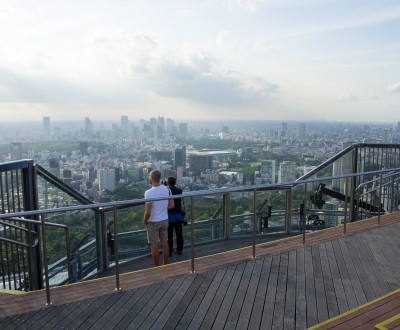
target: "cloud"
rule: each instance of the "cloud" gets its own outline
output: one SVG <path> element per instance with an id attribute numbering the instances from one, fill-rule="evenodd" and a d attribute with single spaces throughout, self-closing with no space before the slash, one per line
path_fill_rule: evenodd
<path id="1" fill-rule="evenodd" d="M 339 97 L 339 101 L 346 102 L 353 102 L 357 101 L 357 97 L 354 95 L 346 95 Z"/>
<path id="2" fill-rule="evenodd" d="M 400 82 L 395 82 L 397 83 L 392 84 L 388 86 L 387 85 L 387 90 L 392 93 L 400 92 Z"/>
<path id="3" fill-rule="evenodd" d="M 212 58 L 205 57 L 200 59 L 199 55 L 190 57 L 190 62 L 183 62 L 179 60 L 175 62 L 167 60 L 161 63 L 159 67 L 154 73 L 157 78 L 158 83 L 155 88 L 155 92 L 160 95 L 165 97 L 180 98 L 192 101 L 198 103 L 225 106 L 239 106 L 245 104 L 251 104 L 263 102 L 277 93 L 280 88 L 276 85 L 271 83 L 261 77 L 255 77 L 232 71 L 224 72 L 219 72 L 217 68 L 214 68 L 215 62 Z"/>
<path id="4" fill-rule="evenodd" d="M 244 9 L 248 11 L 255 12 L 259 11 L 260 9 L 266 5 L 266 0 L 224 0 L 224 5 L 230 10 L 232 10 L 236 8 Z"/>

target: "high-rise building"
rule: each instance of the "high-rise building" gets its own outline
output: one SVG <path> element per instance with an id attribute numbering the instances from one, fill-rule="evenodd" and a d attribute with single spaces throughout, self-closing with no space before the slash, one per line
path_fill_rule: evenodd
<path id="1" fill-rule="evenodd" d="M 105 190 L 113 192 L 115 189 L 116 178 L 115 173 L 115 169 L 102 169 L 98 170 L 99 190 L 101 191 Z"/>
<path id="2" fill-rule="evenodd" d="M 60 171 L 59 160 L 55 158 L 50 158 L 49 161 L 49 169 L 50 173 L 51 173 L 58 178 L 60 175 Z"/>
<path id="3" fill-rule="evenodd" d="M 301 141 L 305 141 L 306 139 L 306 124 L 304 123 L 299 123 L 299 140 Z"/>
<path id="4" fill-rule="evenodd" d="M 46 116 L 44 117 L 43 118 L 43 137 L 47 139 L 50 137 L 50 117 Z"/>
<path id="5" fill-rule="evenodd" d="M 88 142 L 86 141 L 81 141 L 80 144 L 80 154 L 83 155 L 88 155 Z"/>
<path id="6" fill-rule="evenodd" d="M 263 183 L 270 184 L 272 184 L 276 182 L 275 175 L 276 177 L 276 161 L 274 160 L 262 160 L 261 162 L 260 175 Z"/>
<path id="7" fill-rule="evenodd" d="M 284 132 L 287 132 L 288 128 L 288 126 L 287 122 L 283 122 L 281 126 L 281 130 Z"/>
<path id="8" fill-rule="evenodd" d="M 171 135 L 175 133 L 175 131 L 174 120 L 170 118 L 167 118 L 166 121 L 166 132 Z"/>
<path id="9" fill-rule="evenodd" d="M 129 121 L 128 116 L 121 116 L 121 133 L 123 137 L 126 137 L 128 135 L 129 129 Z"/>
<path id="10" fill-rule="evenodd" d="M 180 123 L 178 127 L 178 132 L 181 137 L 185 137 L 187 134 L 187 123 Z"/>
<path id="11" fill-rule="evenodd" d="M 223 126 L 222 129 L 222 133 L 228 134 L 229 132 L 229 126 Z"/>
<path id="12" fill-rule="evenodd" d="M 278 177 L 278 182 L 290 182 L 295 180 L 296 179 L 297 167 L 296 163 L 292 161 L 284 161 L 282 164 L 281 162 L 279 166 Z"/>
<path id="13" fill-rule="evenodd" d="M 338 224 L 338 215 L 334 213 L 338 210 L 338 205 L 339 204 L 335 203 L 326 202 L 323 207 L 324 210 L 328 212 L 324 212 L 323 219 L 325 221 L 325 225 L 328 226 L 337 226 Z"/>
<path id="14" fill-rule="evenodd" d="M 72 181 L 72 171 L 68 169 L 63 169 L 61 173 L 61 178 L 65 184 L 70 185 L 71 185 Z"/>
<path id="15" fill-rule="evenodd" d="M 15 143 L 11 143 L 11 160 L 13 161 L 17 160 L 21 160 L 22 158 L 22 147 L 21 143 L 17 142 L 13 142 Z"/>
<path id="16" fill-rule="evenodd" d="M 93 134 L 93 128 L 92 121 L 87 117 L 85 117 L 84 122 L 84 133 L 85 137 L 90 138 L 92 138 Z"/>
<path id="17" fill-rule="evenodd" d="M 190 170 L 193 174 L 193 176 L 200 176 L 202 171 L 203 173 L 204 171 L 212 169 L 212 156 L 210 155 L 206 155 L 190 154 L 189 157 L 189 168 Z"/>
<path id="18" fill-rule="evenodd" d="M 175 149 L 174 156 L 174 161 L 175 169 L 178 171 L 179 168 L 182 168 L 182 175 L 185 175 L 186 169 L 186 147 L 184 146 L 181 148 L 179 148 Z"/>

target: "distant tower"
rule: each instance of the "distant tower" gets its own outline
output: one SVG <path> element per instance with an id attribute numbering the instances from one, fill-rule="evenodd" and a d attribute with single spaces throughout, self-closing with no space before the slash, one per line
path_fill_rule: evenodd
<path id="1" fill-rule="evenodd" d="M 187 134 L 187 123 L 180 123 L 178 127 L 179 133 L 179 134 L 181 137 L 185 137 Z"/>
<path id="2" fill-rule="evenodd" d="M 121 132 L 123 137 L 124 135 L 124 137 L 128 135 L 129 121 L 128 116 L 121 116 Z"/>
<path id="3" fill-rule="evenodd" d="M 87 117 L 85 117 L 84 122 L 84 133 L 85 137 L 90 138 L 93 136 L 93 130 L 92 121 Z"/>
<path id="4" fill-rule="evenodd" d="M 285 122 L 283 122 L 281 128 L 281 129 L 283 132 L 287 132 L 288 128 L 288 124 Z"/>
<path id="5" fill-rule="evenodd" d="M 223 126 L 222 129 L 222 133 L 228 134 L 229 132 L 229 126 Z"/>
<path id="6" fill-rule="evenodd" d="M 17 160 L 21 160 L 22 158 L 22 148 L 21 143 L 17 143 L 11 143 L 11 160 L 13 161 Z"/>
<path id="7" fill-rule="evenodd" d="M 299 123 L 299 140 L 301 141 L 305 141 L 306 139 L 306 124 L 304 123 Z"/>
<path id="8" fill-rule="evenodd" d="M 43 118 L 43 137 L 47 139 L 50 137 L 50 117 L 46 116 L 44 117 Z"/>
<path id="9" fill-rule="evenodd" d="M 383 143 L 386 143 L 384 144 L 388 143 L 388 129 L 384 129 L 383 132 Z"/>
<path id="10" fill-rule="evenodd" d="M 88 142 L 86 141 L 81 141 L 80 144 L 80 154 L 83 155 L 87 155 L 88 153 Z"/>
<path id="11" fill-rule="evenodd" d="M 167 118 L 166 121 L 166 132 L 169 134 L 174 134 L 175 132 L 174 120 L 170 118 Z"/>
<path id="12" fill-rule="evenodd" d="M 183 175 L 185 175 L 186 171 L 186 147 L 184 146 L 181 148 L 179 148 L 175 149 L 174 157 L 174 161 L 175 169 L 180 173 Z"/>

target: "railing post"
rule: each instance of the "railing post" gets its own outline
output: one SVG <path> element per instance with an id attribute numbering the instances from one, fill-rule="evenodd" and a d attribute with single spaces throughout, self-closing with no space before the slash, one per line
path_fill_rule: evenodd
<path id="1" fill-rule="evenodd" d="M 391 177 L 391 194 L 390 209 L 390 213 L 392 213 L 394 209 L 394 198 L 395 192 L 394 194 L 395 190 L 394 191 L 395 187 L 395 177 L 393 174 Z"/>
<path id="2" fill-rule="evenodd" d="M 291 188 L 286 191 L 286 207 L 285 226 L 285 232 L 286 234 L 290 234 L 291 232 L 291 227 L 292 209 L 292 188 Z"/>
<path id="3" fill-rule="evenodd" d="M 104 224 L 103 224 L 101 215 L 98 209 L 94 210 L 94 216 L 96 235 L 96 247 L 97 267 L 98 271 L 101 271 L 106 269 L 105 265 L 106 265 L 104 260 L 106 256 L 106 247 L 105 232 L 106 232 Z"/>
<path id="4" fill-rule="evenodd" d="M 99 236 L 101 236 L 101 244 L 100 248 L 101 252 L 100 255 L 102 259 L 100 264 L 100 268 L 103 270 L 107 270 L 109 267 L 108 256 L 107 235 L 107 228 L 106 221 L 105 212 L 101 210 L 96 210 L 96 215 L 97 213 L 99 218 L 100 224 L 100 231 Z"/>
<path id="5" fill-rule="evenodd" d="M 45 218 L 44 213 L 40 215 L 41 220 L 42 244 L 43 258 L 45 275 L 46 299 L 46 305 L 51 305 L 50 294 L 49 274 L 48 269 L 48 263 L 47 246 L 46 229 Z"/>
<path id="6" fill-rule="evenodd" d="M 305 183 L 304 188 L 304 197 L 303 206 L 301 210 L 300 208 L 300 214 L 302 222 L 302 241 L 303 247 L 306 243 L 306 224 L 307 210 L 306 212 L 307 206 L 307 183 Z"/>
<path id="7" fill-rule="evenodd" d="M 382 198 L 382 171 L 380 174 L 379 185 L 379 189 L 378 212 L 378 226 L 380 226 L 381 222 L 381 214 Z"/>
<path id="8" fill-rule="evenodd" d="M 195 219 L 194 212 L 194 200 L 193 196 L 190 197 L 191 201 L 191 273 L 195 273 L 194 254 L 195 253 L 194 248 L 194 217 Z"/>
<path id="9" fill-rule="evenodd" d="M 37 191 L 37 177 L 35 168 L 32 159 L 28 163 L 27 167 L 22 169 L 22 186 L 24 198 L 23 201 L 23 207 L 24 211 L 31 211 L 39 209 Z M 30 275 L 30 277 L 33 277 L 31 290 L 43 289 L 43 277 L 42 260 L 40 248 L 39 244 L 35 247 L 31 248 L 32 256 L 31 261 L 31 265 L 30 269 L 34 271 Z M 28 228 L 40 234 L 39 225 L 33 224 L 28 224 Z M 36 216 L 28 216 L 29 219 L 37 220 L 39 218 Z"/>
<path id="10" fill-rule="evenodd" d="M 350 222 L 353 222 L 357 220 L 355 216 L 356 216 L 356 207 L 358 211 L 358 205 L 355 204 L 356 191 L 357 179 L 357 178 L 354 174 L 351 178 L 351 207 L 350 205 L 351 211 L 350 218 Z M 358 152 L 358 148 L 357 146 L 353 149 L 352 158 L 352 173 L 357 173 L 358 161 L 358 156 L 357 158 Z"/>
<path id="11" fill-rule="evenodd" d="M 230 224 L 231 208 L 230 197 L 230 193 L 227 193 L 223 195 L 224 215 L 224 235 L 225 239 L 229 239 L 230 235 Z"/>
<path id="12" fill-rule="evenodd" d="M 347 225 L 347 210 L 348 198 L 347 194 L 348 184 L 348 177 L 346 177 L 344 187 L 344 193 L 345 197 L 344 206 L 344 229 L 343 227 L 344 233 L 342 234 L 346 235 Z"/>
<path id="13" fill-rule="evenodd" d="M 254 188 L 253 195 L 253 233 L 252 237 L 253 259 L 257 258 L 256 257 L 256 232 L 257 228 L 256 224 L 257 220 L 256 210 L 257 192 L 256 188 L 255 190 Z"/>
<path id="14" fill-rule="evenodd" d="M 118 242 L 118 218 L 117 209 L 115 205 L 113 209 L 114 231 L 114 246 L 115 266 L 116 286 L 115 290 L 121 290 L 120 284 L 119 269 L 119 254 L 118 247 L 119 249 Z"/>

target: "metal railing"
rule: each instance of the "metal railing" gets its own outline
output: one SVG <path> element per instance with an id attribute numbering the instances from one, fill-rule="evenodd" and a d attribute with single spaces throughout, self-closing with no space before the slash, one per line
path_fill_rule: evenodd
<path id="1" fill-rule="evenodd" d="M 398 203 L 398 183 L 400 178 L 400 168 L 377 171 L 367 172 L 324 178 L 317 178 L 287 183 L 283 185 L 263 185 L 230 189 L 220 189 L 194 192 L 189 194 L 173 196 L 168 198 L 184 198 L 190 202 L 185 204 L 190 206 L 189 217 L 191 261 L 190 271 L 195 272 L 196 247 L 195 247 L 196 207 L 201 198 L 213 196 L 223 196 L 223 205 L 228 211 L 229 216 L 222 218 L 225 233 L 231 232 L 230 227 L 235 219 L 231 214 L 231 202 L 235 194 L 251 193 L 253 202 L 248 205 L 257 212 L 249 212 L 242 219 L 242 224 L 248 225 L 249 244 L 253 246 L 253 257 L 256 257 L 256 236 L 265 235 L 261 230 L 260 214 L 257 210 L 258 196 L 262 193 L 277 193 L 285 196 L 286 206 L 283 228 L 287 234 L 294 227 L 298 227 L 297 234 L 303 234 L 303 242 L 306 243 L 306 232 L 339 225 L 343 226 L 344 234 L 346 230 L 346 225 L 352 211 L 348 204 L 353 204 L 359 208 L 363 208 L 362 199 L 345 193 L 343 208 L 339 203 L 335 208 L 337 212 L 333 220 L 327 218 L 321 221 L 332 222 L 323 224 L 319 223 L 307 224 L 307 215 L 318 215 L 312 213 L 318 210 L 325 215 L 321 208 L 312 208 L 313 200 L 306 197 L 315 193 L 314 187 L 323 182 L 330 183 L 334 180 L 343 179 L 347 183 L 362 176 L 375 175 L 380 178 L 372 180 L 378 185 L 378 198 L 374 203 L 374 208 L 364 208 L 363 213 L 363 218 L 378 215 L 378 224 L 380 220 L 380 212 L 397 210 Z M 161 199 L 138 199 L 140 200 L 83 205 L 33 211 L 17 212 L 0 215 L 0 221 L 33 216 L 39 217 L 41 221 L 31 220 L 25 220 L 41 226 L 41 239 L 42 255 L 47 255 L 46 231 L 47 227 L 56 224 L 46 224 L 44 220 L 48 214 L 96 209 L 103 212 L 110 213 L 112 220 L 114 258 L 116 282 L 116 288 L 119 289 L 120 240 L 119 225 L 120 212 L 128 208 L 143 207 L 145 202 L 159 200 Z M 47 258 L 43 258 L 44 281 L 47 292 L 47 303 L 50 304 L 50 285 L 49 266 L 47 262 Z M 390 208 L 383 209 L 381 201 L 389 197 L 397 202 L 389 204 Z M 366 190 L 363 195 L 370 193 L 375 193 L 375 190 Z M 292 206 L 294 201 L 299 202 L 299 206 L 294 208 Z M 72 267 L 68 266 L 67 272 L 73 272 Z M 89 274 L 82 269 L 83 276 Z M 339 214 L 344 218 L 339 221 Z M 87 262 L 97 263 L 92 259 Z M 2 242 L 6 242 L 2 236 Z M 363 184 L 368 185 L 369 181 Z"/>
<path id="2" fill-rule="evenodd" d="M 142 209 L 146 200 L 142 199 L 131 201 L 95 204 L 31 161 L 19 161 L 0 165 L 0 191 L 2 195 L 0 221 L 0 274 L 3 287 L 24 290 L 34 290 L 80 280 L 114 266 L 118 274 L 119 263 L 149 255 L 149 250 L 142 223 Z M 185 231 L 185 245 L 190 246 L 191 258 L 191 271 L 195 270 L 196 244 L 240 237 L 248 238 L 255 256 L 255 243 L 258 238 L 269 239 L 271 233 L 302 234 L 304 243 L 306 232 L 342 225 L 345 234 L 347 223 L 378 215 L 378 223 L 381 213 L 398 209 L 399 191 L 400 145 L 376 145 L 358 144 L 349 147 L 297 181 L 280 184 L 200 191 L 173 197 L 184 198 L 189 225 Z M 61 199 L 84 204 L 50 209 L 40 194 L 46 194 L 49 189 L 59 189 L 64 195 Z M 62 235 L 54 232 L 62 228 L 67 231 L 65 243 L 61 245 Z M 18 260 L 22 260 L 20 269 L 12 267 Z M 39 239 L 39 244 L 28 243 Z"/>

